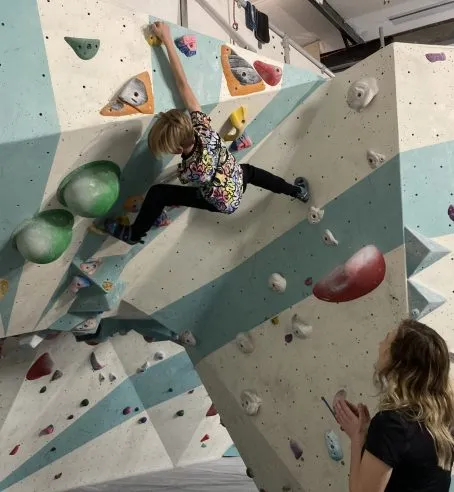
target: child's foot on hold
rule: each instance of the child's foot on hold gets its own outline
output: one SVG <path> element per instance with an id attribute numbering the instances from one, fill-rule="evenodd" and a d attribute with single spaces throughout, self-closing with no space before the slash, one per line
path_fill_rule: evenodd
<path id="1" fill-rule="evenodd" d="M 309 184 L 308 181 L 303 177 L 297 177 L 295 180 L 294 184 L 298 187 L 300 191 L 298 193 L 295 197 L 305 203 L 309 202 L 310 196 Z"/>
<path id="2" fill-rule="evenodd" d="M 104 227 L 107 233 L 112 236 L 126 243 L 131 245 L 135 245 L 139 243 L 145 243 L 139 239 L 135 241 L 131 239 L 132 229 L 130 225 L 123 225 L 113 219 L 106 219 L 104 222 Z"/>

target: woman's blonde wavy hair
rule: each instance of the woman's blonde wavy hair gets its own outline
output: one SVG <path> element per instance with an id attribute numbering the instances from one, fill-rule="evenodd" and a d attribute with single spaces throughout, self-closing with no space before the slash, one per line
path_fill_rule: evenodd
<path id="1" fill-rule="evenodd" d="M 434 440 L 439 466 L 446 470 L 450 470 L 453 456 L 454 445 L 453 430 L 454 408 L 454 395 L 449 375 L 450 365 L 450 359 L 447 345 L 441 336 L 434 330 L 423 324 L 413 320 L 404 320 L 398 327 L 395 338 L 390 345 L 389 362 L 386 367 L 376 371 L 375 377 L 376 383 L 380 390 L 380 410 L 396 410 L 405 414 L 407 418 L 424 424 Z"/>

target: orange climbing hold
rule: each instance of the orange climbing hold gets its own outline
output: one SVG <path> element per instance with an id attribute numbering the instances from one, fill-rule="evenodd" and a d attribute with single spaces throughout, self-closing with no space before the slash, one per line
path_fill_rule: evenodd
<path id="1" fill-rule="evenodd" d="M 26 380 L 35 380 L 52 373 L 54 363 L 49 354 L 46 352 L 39 357 L 33 364 L 29 369 L 26 375 Z"/>

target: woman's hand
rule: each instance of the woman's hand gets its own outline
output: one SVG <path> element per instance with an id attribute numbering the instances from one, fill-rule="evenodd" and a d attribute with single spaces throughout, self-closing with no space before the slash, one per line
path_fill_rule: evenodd
<path id="1" fill-rule="evenodd" d="M 340 399 L 335 404 L 334 408 L 336 416 L 336 419 L 341 426 L 342 430 L 349 436 L 351 440 L 358 440 L 364 443 L 370 421 L 370 415 L 367 406 L 360 404 L 357 407 L 344 399 Z"/>
<path id="2" fill-rule="evenodd" d="M 171 39 L 170 31 L 169 27 L 166 23 L 159 21 L 157 21 L 151 25 L 151 28 L 154 34 L 164 43 Z"/>

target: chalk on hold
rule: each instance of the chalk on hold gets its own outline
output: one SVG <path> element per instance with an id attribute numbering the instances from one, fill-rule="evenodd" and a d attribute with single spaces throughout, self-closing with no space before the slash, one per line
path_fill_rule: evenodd
<path id="1" fill-rule="evenodd" d="M 269 278 L 268 280 L 268 284 L 271 289 L 276 292 L 281 293 L 285 292 L 287 284 L 286 280 L 281 274 L 277 273 L 273 273 Z"/>
<path id="2" fill-rule="evenodd" d="M 227 141 L 233 141 L 239 138 L 242 133 L 243 133 L 247 118 L 247 109 L 245 105 L 240 106 L 230 114 L 229 118 L 232 128 L 225 135 L 224 133 L 223 139 Z"/>
<path id="3" fill-rule="evenodd" d="M 274 86 L 278 85 L 282 78 L 282 69 L 275 65 L 269 64 L 259 60 L 258 60 L 253 63 L 254 67 L 258 73 L 267 85 Z"/>
<path id="4" fill-rule="evenodd" d="M 110 374 L 109 372 L 109 381 L 112 382 L 116 380 L 117 378 L 115 374 L 111 372 Z"/>
<path id="5" fill-rule="evenodd" d="M 98 39 L 81 38 L 73 37 L 64 37 L 64 39 L 73 50 L 76 55 L 81 59 L 86 61 L 92 59 L 98 52 L 100 45 L 100 40 Z"/>
<path id="6" fill-rule="evenodd" d="M 347 397 L 347 392 L 345 389 L 341 389 L 337 391 L 333 399 L 332 407 L 335 408 L 336 404 L 341 400 L 345 400 Z"/>
<path id="7" fill-rule="evenodd" d="M 378 93 L 379 91 L 378 83 L 376 79 L 372 77 L 366 77 L 355 82 L 351 85 L 348 91 L 347 96 L 347 103 L 349 107 L 359 112 L 363 111 L 372 101 Z"/>
<path id="8" fill-rule="evenodd" d="M 188 57 L 191 57 L 197 54 L 197 40 L 195 35 L 186 35 L 176 38 L 175 43 L 179 50 Z"/>
<path id="9" fill-rule="evenodd" d="M 55 370 L 51 378 L 51 382 L 55 381 L 61 378 L 63 375 L 62 371 L 58 370 Z"/>
<path id="10" fill-rule="evenodd" d="M 377 168 L 386 161 L 386 157 L 382 154 L 376 152 L 372 150 L 368 150 L 367 153 L 367 159 L 371 168 L 375 169 Z"/>
<path id="11" fill-rule="evenodd" d="M 69 289 L 71 293 L 75 294 L 79 292 L 82 288 L 86 288 L 90 286 L 91 285 L 91 281 L 85 277 L 79 276 L 74 276 L 70 284 L 70 285 Z"/>
<path id="12" fill-rule="evenodd" d="M 157 351 L 154 355 L 154 360 L 159 361 L 164 359 L 165 357 L 165 353 L 161 351 Z"/>
<path id="13" fill-rule="evenodd" d="M 18 445 L 17 445 L 10 451 L 9 455 L 14 456 L 18 451 L 20 447 L 19 443 Z"/>
<path id="14" fill-rule="evenodd" d="M 323 238 L 324 243 L 331 246 L 336 246 L 339 244 L 338 242 L 330 230 L 326 229 L 324 233 Z"/>
<path id="15" fill-rule="evenodd" d="M 446 56 L 444 52 L 439 52 L 441 53 L 428 53 L 425 55 L 426 59 L 432 63 L 440 61 L 446 61 Z"/>
<path id="16" fill-rule="evenodd" d="M 295 458 L 295 459 L 299 460 L 302 458 L 303 454 L 303 450 L 302 448 L 296 440 L 291 439 L 289 443 L 290 447 L 291 450 Z"/>
<path id="17" fill-rule="evenodd" d="M 46 352 L 39 357 L 32 365 L 29 369 L 26 375 L 26 380 L 35 380 L 47 375 L 51 375 L 54 363 L 49 354 Z"/>
<path id="18" fill-rule="evenodd" d="M 415 308 L 411 310 L 411 317 L 416 320 L 420 317 L 420 310 L 416 308 Z"/>
<path id="19" fill-rule="evenodd" d="M 244 333 L 239 333 L 236 337 L 236 344 L 239 349 L 244 353 L 252 353 L 254 350 L 254 346 L 252 340 L 248 334 Z"/>
<path id="20" fill-rule="evenodd" d="M 313 330 L 312 326 L 306 324 L 298 315 L 299 314 L 294 314 L 292 317 L 292 332 L 296 337 L 304 339 L 305 338 L 309 337 Z"/>
<path id="21" fill-rule="evenodd" d="M 262 403 L 262 399 L 258 395 L 257 393 L 252 390 L 243 390 L 240 396 L 241 402 L 242 407 L 246 414 L 250 416 L 254 416 L 258 414 L 260 407 Z"/>
<path id="22" fill-rule="evenodd" d="M 32 335 L 28 335 L 20 336 L 19 339 L 19 345 L 22 346 L 27 346 L 31 348 L 35 348 L 42 342 L 44 338 L 38 335 L 34 334 Z"/>
<path id="23" fill-rule="evenodd" d="M 54 432 L 54 426 L 52 425 L 48 425 L 48 426 L 40 431 L 39 435 L 41 436 L 48 435 Z"/>
<path id="24" fill-rule="evenodd" d="M 316 207 L 315 206 L 311 206 L 308 213 L 308 222 L 311 224 L 316 224 L 320 222 L 323 219 L 324 215 L 324 210 Z"/>
<path id="25" fill-rule="evenodd" d="M 187 330 L 178 335 L 178 340 L 182 345 L 186 346 L 190 346 L 192 347 L 197 345 L 197 342 L 195 337 L 191 331 Z"/>
<path id="26" fill-rule="evenodd" d="M 79 268 L 86 274 L 90 276 L 94 275 L 100 266 L 101 266 L 102 262 L 100 259 L 89 259 L 84 262 L 80 263 Z"/>
<path id="27" fill-rule="evenodd" d="M 325 433 L 325 441 L 330 458 L 335 461 L 341 461 L 343 458 L 343 452 L 341 446 L 340 441 L 337 435 L 334 431 L 330 430 Z"/>

